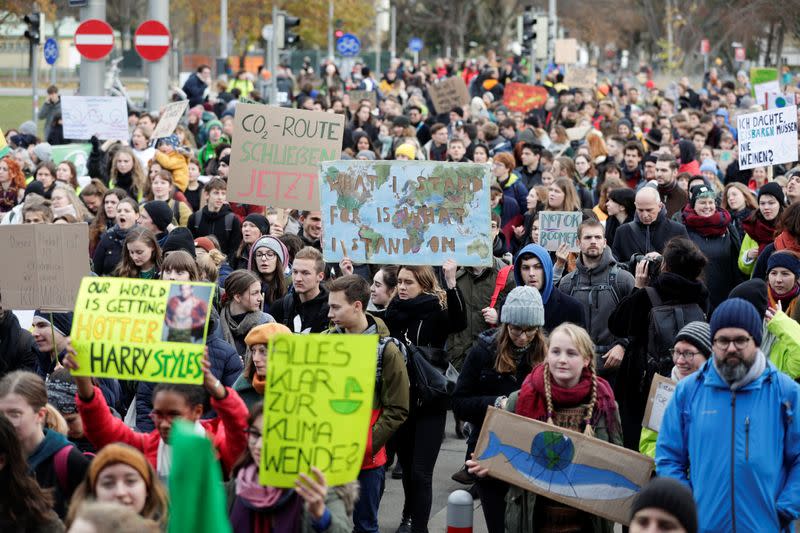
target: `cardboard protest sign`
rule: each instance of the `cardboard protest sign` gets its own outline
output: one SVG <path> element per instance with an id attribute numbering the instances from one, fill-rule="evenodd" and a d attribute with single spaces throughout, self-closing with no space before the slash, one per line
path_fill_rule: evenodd
<path id="1" fill-rule="evenodd" d="M 656 432 L 660 432 L 660 428 L 666 408 L 675 391 L 676 384 L 673 380 L 655 373 L 652 381 L 647 401 L 645 413 L 643 418 L 642 425 Z"/>
<path id="2" fill-rule="evenodd" d="M 82 281 L 75 305 L 71 339 L 78 356 L 79 370 L 72 372 L 76 375 L 137 380 L 141 381 L 201 384 L 203 380 L 202 361 L 214 288 L 211 283 L 161 281 L 128 278 L 86 277 Z"/>
<path id="3" fill-rule="evenodd" d="M 792 106 L 741 115 L 737 116 L 737 121 L 739 140 L 739 164 L 741 170 L 764 166 L 796 162 L 798 158 L 797 127 L 797 106 Z"/>
<path id="4" fill-rule="evenodd" d="M 490 166 L 481 164 L 402 161 L 336 161 L 321 164 L 320 198 L 325 229 L 323 253 L 326 262 L 337 262 L 346 256 L 356 263 L 438 265 L 450 257 L 463 266 L 490 266 L 492 261 L 492 243 L 490 213 L 490 184 L 492 179 Z"/>
<path id="5" fill-rule="evenodd" d="M 539 244 L 546 249 L 550 251 L 556 251 L 563 244 L 567 245 L 569 251 L 574 252 L 579 250 L 577 235 L 577 230 L 582 220 L 582 213 L 579 211 L 570 212 L 552 211 L 541 211 L 539 214 Z"/>
<path id="6" fill-rule="evenodd" d="M 574 39 L 555 39 L 555 64 L 575 64 L 578 60 L 578 51 L 577 40 L 573 38 Z"/>
<path id="7" fill-rule="evenodd" d="M 6 309 L 43 309 L 51 311 L 68 311 L 73 309 L 75 300 L 82 278 L 90 273 L 87 253 L 89 246 L 89 226 L 85 223 L 57 224 L 0 225 L 0 271 L 0 292 L 2 296 L 2 307 Z"/>
<path id="8" fill-rule="evenodd" d="M 521 112 L 525 113 L 531 110 L 543 107 L 547 99 L 548 95 L 547 90 L 543 87 L 513 82 L 506 85 L 504 90 L 503 101 L 504 105 L 512 112 Z"/>
<path id="9" fill-rule="evenodd" d="M 57 165 L 63 161 L 70 161 L 76 166 L 76 176 L 79 177 L 88 175 L 88 171 L 87 164 L 89 155 L 93 146 L 89 143 L 70 143 L 72 144 L 56 145 L 52 146 L 52 159 L 54 164 Z"/>
<path id="10" fill-rule="evenodd" d="M 188 107 L 189 100 L 181 100 L 183 101 L 174 102 L 166 105 L 160 115 L 159 120 L 151 135 L 151 139 L 154 143 L 158 138 L 166 137 L 172 134 L 186 111 Z"/>
<path id="11" fill-rule="evenodd" d="M 378 335 L 279 335 L 270 339 L 263 416 L 263 443 L 259 479 L 262 485 L 285 488 L 292 488 L 300 473 L 310 473 L 312 465 L 318 468 L 325 474 L 329 486 L 340 485 L 357 479 L 364 456 L 372 408 L 376 374 Z"/>
<path id="12" fill-rule="evenodd" d="M 463 79 L 459 76 L 454 76 L 442 80 L 429 86 L 429 91 L 435 110 L 439 113 L 447 113 L 454 107 L 467 105 L 470 99 L 467 87 Z"/>
<path id="13" fill-rule="evenodd" d="M 780 108 L 788 106 L 797 105 L 796 93 L 767 92 L 765 96 L 765 109 L 771 109 Z"/>
<path id="14" fill-rule="evenodd" d="M 344 115 L 254 104 L 239 103 L 236 107 L 228 190 L 228 200 L 233 202 L 305 210 L 319 210 L 318 172 L 320 162 L 339 159 L 344 131 Z"/>
<path id="15" fill-rule="evenodd" d="M 127 105 L 125 97 L 91 96 L 61 96 L 61 106 L 63 121 L 64 138 L 86 140 L 96 135 L 99 139 L 123 140 L 129 140 Z"/>
<path id="16" fill-rule="evenodd" d="M 631 503 L 638 492 L 649 482 L 654 466 L 653 460 L 648 457 L 601 440 L 501 410 L 489 406 L 474 454 L 481 465 L 488 468 L 490 476 L 559 502 L 622 524 L 628 525 Z"/>
<path id="17" fill-rule="evenodd" d="M 581 88 L 593 88 L 597 82 L 597 69 L 592 67 L 580 67 L 572 66 L 567 71 L 563 82 L 570 87 Z"/>
<path id="18" fill-rule="evenodd" d="M 752 67 L 750 70 L 750 82 L 752 87 L 751 92 L 758 104 L 763 105 L 768 92 L 781 92 L 778 69 L 774 68 Z"/>
<path id="19" fill-rule="evenodd" d="M 585 126 L 578 126 L 571 128 L 566 128 L 567 138 L 571 141 L 577 140 L 581 140 L 594 128 L 590 124 Z"/>
<path id="20" fill-rule="evenodd" d="M 357 90 L 351 90 L 346 93 L 349 95 L 349 108 L 351 113 L 355 113 L 363 100 L 368 100 L 373 109 L 377 107 L 377 95 L 375 91 Z"/>

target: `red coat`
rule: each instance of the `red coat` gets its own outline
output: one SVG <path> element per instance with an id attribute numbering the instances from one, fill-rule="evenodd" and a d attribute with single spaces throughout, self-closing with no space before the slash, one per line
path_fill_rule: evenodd
<path id="1" fill-rule="evenodd" d="M 76 402 L 83 424 L 86 437 L 99 450 L 110 443 L 119 442 L 127 444 L 141 451 L 153 467 L 157 469 L 157 454 L 160 436 L 157 429 L 149 433 L 139 433 L 130 428 L 121 420 L 112 415 L 99 388 L 95 386 L 92 400 L 84 401 L 76 395 Z M 214 445 L 226 476 L 231 471 L 231 467 L 247 447 L 247 428 L 248 410 L 244 402 L 234 390 L 226 387 L 227 395 L 223 400 L 211 399 L 211 406 L 217 413 L 218 417 L 200 421 Z"/>

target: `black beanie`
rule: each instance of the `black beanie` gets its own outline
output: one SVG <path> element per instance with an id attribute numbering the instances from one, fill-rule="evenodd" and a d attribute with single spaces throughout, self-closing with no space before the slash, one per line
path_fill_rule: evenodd
<path id="1" fill-rule="evenodd" d="M 781 207 L 786 205 L 785 197 L 783 189 L 779 183 L 772 181 L 774 182 L 769 182 L 760 187 L 758 191 L 758 201 L 764 194 L 770 195 L 777 199 Z"/>
<path id="2" fill-rule="evenodd" d="M 625 187 L 621 188 L 613 189 L 608 192 L 608 197 L 612 199 L 616 203 L 624 207 L 628 216 L 633 216 L 635 212 L 635 193 L 632 189 Z"/>
<path id="3" fill-rule="evenodd" d="M 155 200 L 144 203 L 143 208 L 148 214 L 152 220 L 154 225 L 162 232 L 166 231 L 167 227 L 173 220 L 173 212 L 168 203 L 164 201 Z"/>
<path id="4" fill-rule="evenodd" d="M 732 289 L 728 298 L 741 298 L 752 304 L 756 309 L 761 317 L 764 316 L 768 307 L 768 289 L 765 281 L 759 278 L 754 278 L 741 283 Z"/>
<path id="5" fill-rule="evenodd" d="M 631 508 L 631 520 L 638 511 L 649 508 L 654 508 L 662 510 L 676 518 L 688 533 L 698 533 L 698 522 L 695 502 L 691 491 L 686 485 L 672 478 L 661 477 L 653 479 L 635 498 Z"/>
<path id="6" fill-rule="evenodd" d="M 255 225 L 260 231 L 262 235 L 268 235 L 270 230 L 270 225 L 266 217 L 262 215 L 256 213 L 252 213 L 245 218 L 243 222 L 249 222 Z"/>
<path id="7" fill-rule="evenodd" d="M 36 310 L 34 316 L 39 318 L 51 324 L 56 331 L 63 336 L 69 336 L 71 333 L 73 318 L 73 312 L 52 312 L 40 310 Z"/>
<path id="8" fill-rule="evenodd" d="M 194 259 L 196 256 L 194 241 L 192 234 L 186 227 L 175 227 L 168 235 L 162 247 L 162 250 L 165 254 L 172 251 L 182 250 L 188 252 Z"/>
<path id="9" fill-rule="evenodd" d="M 37 194 L 43 197 L 45 196 L 45 190 L 44 186 L 42 182 L 34 179 L 31 183 L 27 185 L 25 191 L 25 196 L 32 193 Z"/>

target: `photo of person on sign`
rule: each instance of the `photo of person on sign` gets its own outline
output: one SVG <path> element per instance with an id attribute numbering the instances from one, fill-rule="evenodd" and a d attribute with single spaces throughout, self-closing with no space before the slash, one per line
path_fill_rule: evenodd
<path id="1" fill-rule="evenodd" d="M 167 303 L 162 336 L 162 341 L 200 344 L 204 343 L 204 330 L 210 305 L 210 287 L 196 286 L 189 284 L 176 283 L 171 285 Z"/>

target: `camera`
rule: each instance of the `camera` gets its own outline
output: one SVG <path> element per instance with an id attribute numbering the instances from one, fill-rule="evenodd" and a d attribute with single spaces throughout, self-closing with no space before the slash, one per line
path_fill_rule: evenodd
<path id="1" fill-rule="evenodd" d="M 647 270 L 648 276 L 651 280 L 658 276 L 661 270 L 661 266 L 663 262 L 663 256 L 659 255 L 655 257 L 648 257 L 644 254 L 634 254 L 627 266 L 628 266 L 628 271 L 635 275 L 637 264 L 643 260 L 647 261 Z"/>

